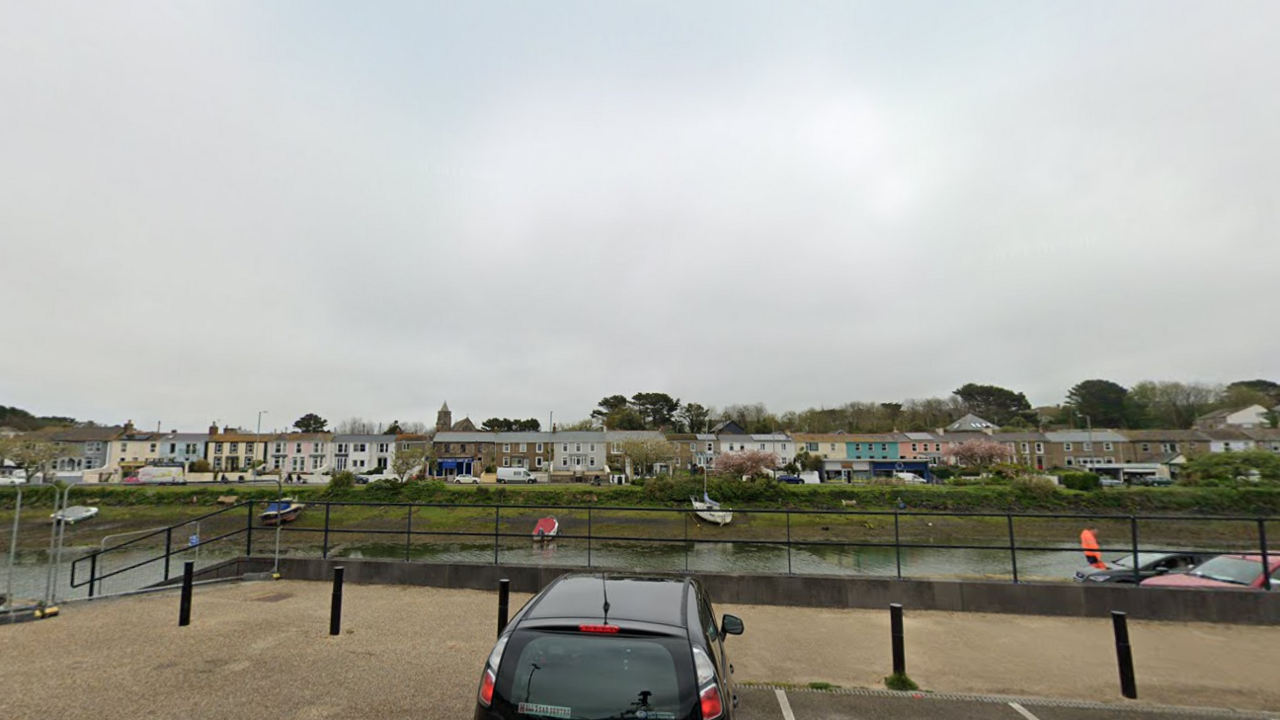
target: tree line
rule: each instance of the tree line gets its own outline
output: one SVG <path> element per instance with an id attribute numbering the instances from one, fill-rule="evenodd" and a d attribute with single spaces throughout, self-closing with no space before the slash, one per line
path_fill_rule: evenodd
<path id="1" fill-rule="evenodd" d="M 1001 428 L 1011 430 L 1032 430 L 1067 427 L 1087 427 L 1130 429 L 1190 429 L 1198 417 L 1218 409 L 1240 409 L 1257 404 L 1267 409 L 1266 418 L 1271 427 L 1279 427 L 1280 383 L 1262 379 L 1238 381 L 1223 385 L 1169 381 L 1142 381 L 1129 387 L 1104 379 L 1088 379 L 1074 385 L 1058 405 L 1034 408 L 1024 393 L 994 385 L 967 382 L 949 396 L 888 402 L 851 401 L 841 405 L 775 413 L 762 403 L 732 404 L 719 408 L 681 400 L 656 391 L 604 397 L 586 420 L 561 425 L 559 429 L 663 430 L 669 432 L 707 432 L 720 423 L 731 420 L 751 433 L 787 432 L 826 433 L 840 432 L 867 433 L 930 431 L 946 426 L 971 413 Z"/>

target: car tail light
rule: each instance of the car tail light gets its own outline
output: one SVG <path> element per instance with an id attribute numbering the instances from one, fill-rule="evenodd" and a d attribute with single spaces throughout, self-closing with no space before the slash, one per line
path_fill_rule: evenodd
<path id="1" fill-rule="evenodd" d="M 723 707 L 719 690 L 717 686 L 713 684 L 702 690 L 700 697 L 701 713 L 703 720 L 713 720 L 721 715 L 723 711 Z"/>
<path id="2" fill-rule="evenodd" d="M 494 673 L 491 669 L 486 668 L 483 675 L 481 686 L 479 692 L 479 701 L 483 706 L 488 707 L 492 702 L 495 684 L 495 677 Z"/>
<path id="3" fill-rule="evenodd" d="M 619 627 L 610 625 L 603 625 L 583 624 L 578 626 L 581 632 L 598 633 L 614 634 L 619 632 Z"/>

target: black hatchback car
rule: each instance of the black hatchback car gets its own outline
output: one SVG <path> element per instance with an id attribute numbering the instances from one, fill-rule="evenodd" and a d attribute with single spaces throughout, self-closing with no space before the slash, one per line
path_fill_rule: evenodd
<path id="1" fill-rule="evenodd" d="M 711 720 L 731 717 L 736 697 L 724 645 L 725 635 L 743 633 L 743 621 L 728 614 L 718 623 L 711 603 L 700 583 L 692 577 L 677 576 L 571 573 L 556 579 L 517 613 L 496 643 L 482 671 L 475 715 L 476 720 L 543 718 L 574 720 L 636 719 L 641 720 Z"/>
<path id="2" fill-rule="evenodd" d="M 1140 552 L 1137 556 L 1137 570 L 1135 578 L 1134 555 L 1126 555 L 1111 562 L 1107 569 L 1093 569 L 1077 570 L 1074 579 L 1078 582 L 1090 582 L 1132 584 L 1160 575 L 1178 573 L 1185 573 L 1214 556 L 1210 554 L 1187 552 L 1158 553 L 1152 552 Z"/>

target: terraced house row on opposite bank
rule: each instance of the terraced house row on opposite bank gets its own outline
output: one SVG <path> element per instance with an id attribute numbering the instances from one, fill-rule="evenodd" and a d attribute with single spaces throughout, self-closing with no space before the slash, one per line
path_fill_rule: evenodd
<path id="1" fill-rule="evenodd" d="M 928 477 L 932 468 L 957 465 L 957 448 L 978 438 L 1003 444 L 1014 461 L 1037 469 L 1087 468 L 1117 477 L 1149 475 L 1172 476 L 1187 459 L 1201 453 L 1261 450 L 1280 453 L 1280 429 L 1226 424 L 1200 430 L 1127 430 L 1099 429 L 1034 432 L 1003 432 L 972 414 L 933 432 L 898 432 L 869 434 L 749 433 L 732 421 L 719 424 L 707 433 L 672 434 L 653 431 L 614 431 L 489 432 L 476 430 L 467 419 L 454 424 L 443 414 L 434 433 L 417 435 L 349 435 L 329 433 L 254 433 L 213 425 L 205 433 L 141 432 L 132 426 L 44 430 L 32 435 L 59 443 L 65 452 L 56 465 L 60 473 L 82 473 L 86 481 L 118 481 L 145 465 L 184 465 L 203 459 L 217 472 L 243 472 L 255 465 L 282 472 L 317 473 L 346 470 L 373 474 L 390 468 L 396 453 L 413 448 L 430 452 L 429 474 L 442 477 L 479 473 L 488 468 L 520 467 L 557 476 L 633 475 L 634 470 L 626 449 L 630 441 L 650 439 L 670 442 L 672 456 L 656 464 L 656 471 L 707 466 L 724 454 L 755 450 L 776 454 L 779 468 L 792 462 L 800 452 L 821 459 L 823 478 L 847 478 L 907 471 Z"/>

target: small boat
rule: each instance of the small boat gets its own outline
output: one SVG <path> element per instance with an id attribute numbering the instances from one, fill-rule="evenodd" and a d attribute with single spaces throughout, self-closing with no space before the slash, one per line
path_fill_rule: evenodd
<path id="1" fill-rule="evenodd" d="M 272 526 L 289 522 L 297 518 L 301 511 L 305 508 L 305 504 L 299 503 L 293 498 L 284 498 L 279 502 L 269 503 L 266 510 L 259 515 L 263 525 Z"/>
<path id="2" fill-rule="evenodd" d="M 722 510 L 719 503 L 711 499 L 704 490 L 704 499 L 700 501 L 692 497 L 690 498 L 694 509 L 694 514 L 705 521 L 722 526 L 731 522 L 733 514 L 731 510 Z"/>
<path id="3" fill-rule="evenodd" d="M 95 507 L 79 506 L 71 506 L 52 514 L 51 517 L 55 522 L 61 522 L 67 524 L 72 524 L 95 517 L 99 512 L 99 508 Z"/>
<path id="4" fill-rule="evenodd" d="M 558 521 L 553 517 L 549 516 L 540 519 L 537 523 L 533 532 L 533 539 L 537 541 L 545 541 L 550 540 L 556 537 L 558 533 Z"/>

